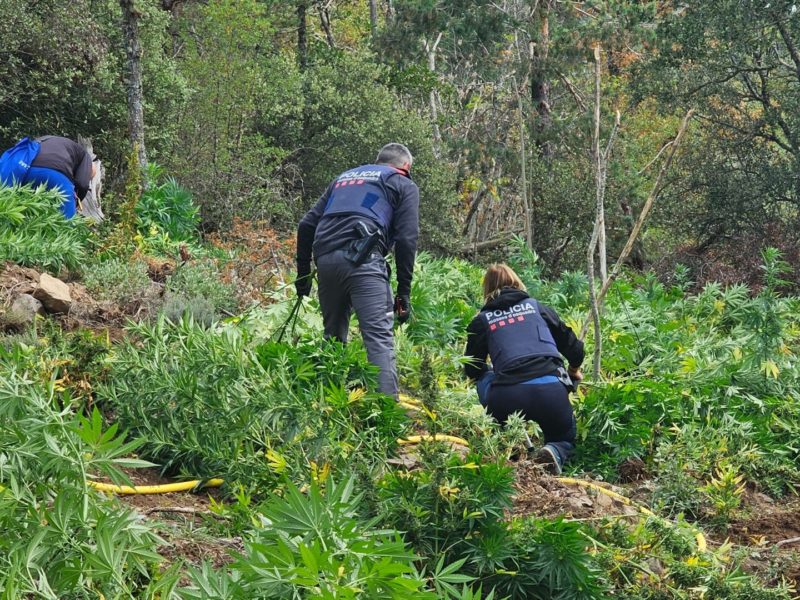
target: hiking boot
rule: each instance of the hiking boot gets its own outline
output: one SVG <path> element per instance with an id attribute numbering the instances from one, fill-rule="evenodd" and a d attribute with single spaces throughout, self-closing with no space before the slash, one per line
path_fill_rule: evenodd
<path id="1" fill-rule="evenodd" d="M 549 444 L 547 444 L 536 451 L 532 453 L 532 459 L 534 463 L 541 465 L 544 471 L 552 475 L 560 475 L 562 471 L 561 460 L 558 452 L 555 447 L 554 447 Z"/>

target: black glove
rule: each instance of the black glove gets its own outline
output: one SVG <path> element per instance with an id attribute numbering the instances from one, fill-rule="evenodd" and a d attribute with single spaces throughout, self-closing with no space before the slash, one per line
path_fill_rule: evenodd
<path id="1" fill-rule="evenodd" d="M 295 282 L 296 294 L 301 297 L 310 295 L 312 284 L 312 277 L 310 271 L 310 266 L 304 268 L 298 265 L 298 273 Z"/>
<path id="2" fill-rule="evenodd" d="M 394 303 L 394 312 L 396 313 L 398 322 L 402 324 L 406 323 L 410 318 L 411 310 L 410 299 L 408 295 L 396 295 Z"/>

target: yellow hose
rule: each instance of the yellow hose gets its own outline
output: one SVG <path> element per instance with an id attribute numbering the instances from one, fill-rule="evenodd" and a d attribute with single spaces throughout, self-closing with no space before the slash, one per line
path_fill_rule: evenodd
<path id="1" fill-rule="evenodd" d="M 418 399 L 410 396 L 406 394 L 401 393 L 398 395 L 400 403 L 404 403 L 412 405 L 416 405 L 418 407 L 422 407 L 422 402 Z"/>
<path id="2" fill-rule="evenodd" d="M 469 445 L 467 441 L 461 438 L 443 434 L 437 434 L 433 435 L 428 434 L 424 435 L 414 435 L 404 439 L 397 439 L 398 444 L 403 445 L 417 444 L 423 441 L 443 441 L 457 444 L 468 447 Z"/>
<path id="3" fill-rule="evenodd" d="M 576 485 L 592 489 L 618 500 L 624 504 L 635 508 L 645 515 L 660 519 L 671 526 L 674 526 L 674 523 L 655 514 L 647 508 L 636 503 L 625 496 L 591 482 L 583 480 L 567 477 L 558 477 L 557 480 L 562 483 Z M 702 532 L 697 531 L 695 535 L 698 551 L 703 552 L 707 552 L 707 542 Z"/>
<path id="4" fill-rule="evenodd" d="M 99 491 L 126 495 L 143 494 L 154 494 L 180 492 L 192 490 L 199 487 L 218 487 L 225 483 L 223 479 L 216 478 L 207 480 L 196 480 L 160 485 L 128 486 L 122 486 L 92 481 L 87 481 L 87 485 Z"/>

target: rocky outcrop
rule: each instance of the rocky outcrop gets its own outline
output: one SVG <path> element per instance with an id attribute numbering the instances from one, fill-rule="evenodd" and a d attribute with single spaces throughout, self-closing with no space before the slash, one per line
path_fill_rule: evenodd
<path id="1" fill-rule="evenodd" d="M 43 304 L 48 313 L 68 313 L 72 305 L 72 299 L 68 285 L 60 280 L 42 272 L 39 280 L 39 284 L 32 295 Z"/>
<path id="2" fill-rule="evenodd" d="M 9 309 L 6 313 L 4 319 L 7 324 L 18 326 L 24 326 L 32 323 L 35 319 L 36 315 L 43 315 L 45 311 L 41 302 L 28 293 L 17 296 Z"/>

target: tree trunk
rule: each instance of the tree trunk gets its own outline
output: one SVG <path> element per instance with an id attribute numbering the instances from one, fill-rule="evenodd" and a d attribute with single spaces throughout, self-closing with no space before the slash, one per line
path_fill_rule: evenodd
<path id="1" fill-rule="evenodd" d="M 527 162 L 525 142 L 526 133 L 524 119 L 522 96 L 518 88 L 517 95 L 519 114 L 520 156 L 521 168 L 521 180 L 522 194 L 525 218 L 525 230 L 527 249 L 533 251 L 533 229 L 531 209 L 528 192 L 527 177 Z"/>
<path id="2" fill-rule="evenodd" d="M 534 25 L 538 30 L 538 40 L 532 44 L 531 55 L 531 96 L 532 104 L 536 111 L 536 123 L 534 129 L 536 142 L 540 155 L 548 159 L 553 152 L 547 139 L 552 122 L 550 100 L 550 84 L 547 72 L 547 66 L 550 38 L 549 21 L 552 0 L 544 0 L 536 3 L 537 7 L 533 15 L 539 21 Z"/>
<path id="3" fill-rule="evenodd" d="M 673 141 L 669 145 L 671 146 L 670 151 L 657 176 L 656 180 L 637 220 L 623 249 L 614 265 L 612 271 L 600 290 L 596 297 L 596 303 L 600 306 L 611 285 L 618 275 L 633 247 L 652 207 L 661 190 L 661 181 L 671 165 L 673 159 L 695 110 L 690 109 L 686 114 Z M 579 336 L 581 340 L 585 339 L 589 324 L 586 320 Z"/>
<path id="4" fill-rule="evenodd" d="M 438 123 L 437 97 L 435 88 L 432 88 L 429 95 L 429 99 L 431 115 L 431 119 L 433 124 L 433 134 L 435 143 L 434 150 L 438 157 L 438 147 L 441 143 L 441 135 Z M 441 41 L 443 34 L 441 31 L 433 44 L 431 44 L 425 39 L 424 44 L 428 59 L 428 67 L 433 75 L 436 71 L 436 63 L 435 59 L 438 46 Z"/>
<path id="5" fill-rule="evenodd" d="M 377 0 L 369 0 L 370 24 L 371 31 L 371 35 L 374 42 L 377 35 L 378 23 Z"/>
<path id="6" fill-rule="evenodd" d="M 138 24 L 141 14 L 135 6 L 135 0 L 119 0 L 122 11 L 122 23 L 128 67 L 127 88 L 129 132 L 132 145 L 137 151 L 140 168 L 144 169 L 147 164 L 144 131 L 142 73 L 142 66 L 141 61 L 143 53 L 139 36 Z"/>
<path id="7" fill-rule="evenodd" d="M 332 31 L 332 27 L 330 19 L 330 2 L 319 2 L 317 6 L 321 25 L 325 33 L 327 42 L 330 48 L 335 48 L 335 42 Z"/>
<path id="8" fill-rule="evenodd" d="M 604 284 L 608 277 L 607 266 L 606 243 L 605 213 L 604 208 L 605 176 L 605 162 L 609 158 L 603 156 L 600 149 L 601 99 L 601 48 L 597 44 L 594 49 L 595 71 L 595 97 L 593 143 L 593 150 L 596 172 L 596 209 L 597 231 L 597 251 L 599 262 L 601 283 Z"/>
<path id="9" fill-rule="evenodd" d="M 307 42 L 307 12 L 308 6 L 306 0 L 300 0 L 297 5 L 297 45 L 298 63 L 301 70 L 306 70 L 308 55 Z"/>

